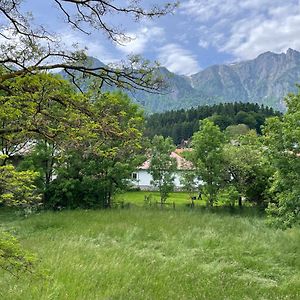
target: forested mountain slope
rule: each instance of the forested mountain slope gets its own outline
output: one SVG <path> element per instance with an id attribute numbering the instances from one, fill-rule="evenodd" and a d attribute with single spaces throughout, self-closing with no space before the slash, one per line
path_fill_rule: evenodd
<path id="1" fill-rule="evenodd" d="M 222 103 L 209 106 L 201 106 L 187 110 L 168 111 L 163 113 L 154 113 L 147 118 L 145 136 L 152 137 L 155 135 L 162 135 L 165 137 L 170 136 L 177 145 L 181 143 L 184 140 L 188 140 L 193 134 L 195 132 L 199 130 L 199 120 L 201 120 L 209 117 L 223 130 L 232 125 L 243 124 L 247 125 L 250 129 L 254 129 L 259 133 L 261 133 L 261 126 L 265 123 L 265 119 L 272 116 L 279 115 L 281 114 L 275 111 L 271 108 L 251 103 Z"/>

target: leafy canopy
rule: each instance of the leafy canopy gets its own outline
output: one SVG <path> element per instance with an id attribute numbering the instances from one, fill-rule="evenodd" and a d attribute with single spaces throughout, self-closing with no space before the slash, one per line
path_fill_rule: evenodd
<path id="1" fill-rule="evenodd" d="M 222 183 L 224 179 L 223 156 L 223 148 L 225 140 L 225 137 L 218 126 L 215 125 L 212 121 L 208 119 L 204 119 L 203 121 L 200 121 L 200 128 L 198 132 L 194 133 L 192 140 L 192 146 L 193 150 L 191 153 L 191 160 L 195 166 L 197 177 L 204 182 L 203 190 L 208 196 L 208 200 L 207 205 L 212 207 L 215 200 L 216 202 L 216 197 L 217 193 L 221 187 Z"/>
<path id="2" fill-rule="evenodd" d="M 175 147 L 173 143 L 171 138 L 166 138 L 166 139 L 161 136 L 155 136 L 151 142 L 150 151 L 150 165 L 149 172 L 152 176 L 153 180 L 153 184 L 157 187 L 160 193 L 161 203 L 163 203 L 167 200 L 169 193 L 173 190 L 174 186 L 174 172 L 176 171 L 177 167 L 176 159 L 171 156 L 172 151 L 174 151 Z"/>
<path id="3" fill-rule="evenodd" d="M 275 173 L 273 177 L 273 182 L 270 191 L 272 201 L 269 205 L 268 212 L 270 217 L 270 221 L 280 227 L 285 228 L 289 227 L 300 222 L 300 94 L 295 95 L 291 94 L 286 99 L 288 110 L 282 119 L 276 118 L 270 118 L 267 123 L 264 129 L 266 150 L 270 160 L 275 168 Z"/>

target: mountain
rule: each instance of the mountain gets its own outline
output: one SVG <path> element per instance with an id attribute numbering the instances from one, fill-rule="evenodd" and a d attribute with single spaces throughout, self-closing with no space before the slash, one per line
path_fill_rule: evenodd
<path id="1" fill-rule="evenodd" d="M 188 76 L 180 76 L 169 72 L 166 79 L 169 84 L 170 88 L 173 92 L 168 95 L 159 96 L 155 95 L 140 95 L 134 99 L 153 112 L 157 112 L 174 109 L 187 108 L 203 105 L 210 105 L 222 102 L 236 102 L 236 101 L 257 103 L 267 105 L 282 111 L 285 109 L 284 98 L 289 92 L 296 93 L 297 91 L 296 83 L 300 83 L 300 52 L 289 48 L 286 53 L 277 54 L 270 52 L 263 53 L 254 59 L 231 64 L 215 65 L 207 68 L 194 75 Z"/>
<path id="2" fill-rule="evenodd" d="M 194 89 L 191 82 L 191 78 L 184 76 L 175 74 L 171 72 L 167 69 L 163 67 L 159 68 L 159 72 L 167 83 L 168 87 L 166 92 L 164 90 L 162 94 L 156 94 L 146 93 L 142 91 L 134 91 L 129 94 L 134 100 L 136 102 L 142 105 L 147 112 L 160 112 L 170 110 L 175 110 L 183 108 L 188 108 L 194 106 L 198 106 L 197 102 L 198 103 L 202 103 L 207 97 L 200 91 Z"/>
<path id="3" fill-rule="evenodd" d="M 254 59 L 236 63 L 217 65 L 211 66 L 197 73 L 190 76 L 184 76 L 175 74 L 163 67 L 159 68 L 158 71 L 165 79 L 168 84 L 170 92 L 158 95 L 139 91 L 130 92 L 129 96 L 137 103 L 144 107 L 147 113 L 171 110 L 185 109 L 202 105 L 210 105 L 223 102 L 252 102 L 267 105 L 282 111 L 285 109 L 284 98 L 290 92 L 294 93 L 297 92 L 296 84 L 300 82 L 300 52 L 289 48 L 286 53 L 277 54 L 272 52 L 267 52 L 260 55 Z M 99 60 L 92 58 L 93 65 L 104 65 Z"/>
<path id="4" fill-rule="evenodd" d="M 196 74 L 191 76 L 192 85 L 196 90 L 204 92 L 208 96 L 213 98 L 217 97 L 222 101 L 230 102 L 234 101 L 251 102 L 255 102 L 272 106 L 277 109 L 284 110 L 284 96 L 290 92 L 297 92 L 296 83 L 300 83 L 300 52 L 288 48 L 287 53 L 276 54 L 271 52 L 267 52 L 260 55 L 255 59 L 227 65 L 218 65 L 210 67 Z"/>

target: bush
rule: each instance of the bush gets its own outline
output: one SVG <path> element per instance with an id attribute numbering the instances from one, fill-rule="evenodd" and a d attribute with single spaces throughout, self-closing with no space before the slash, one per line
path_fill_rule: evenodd
<path id="1" fill-rule="evenodd" d="M 15 237 L 5 232 L 0 232 L 0 267 L 6 271 L 14 275 L 18 275 L 21 272 L 31 272 L 35 261 L 35 257 L 28 252 L 23 250 L 20 244 Z"/>

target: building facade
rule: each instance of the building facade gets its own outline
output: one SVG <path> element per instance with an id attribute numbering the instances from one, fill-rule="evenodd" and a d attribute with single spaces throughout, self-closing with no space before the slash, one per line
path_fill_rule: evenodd
<path id="1" fill-rule="evenodd" d="M 132 174 L 131 183 L 134 188 L 138 188 L 142 190 L 147 190 L 151 191 L 156 189 L 152 182 L 153 180 L 152 176 L 149 172 L 150 164 L 150 159 L 148 159 L 134 172 Z M 177 149 L 169 155 L 176 160 L 177 170 L 174 174 L 174 186 L 175 190 L 182 190 L 183 186 L 181 182 L 184 172 L 193 172 L 193 164 L 189 161 L 188 161 L 180 155 L 185 150 Z M 195 185 L 200 184 L 200 181 L 195 181 Z"/>

